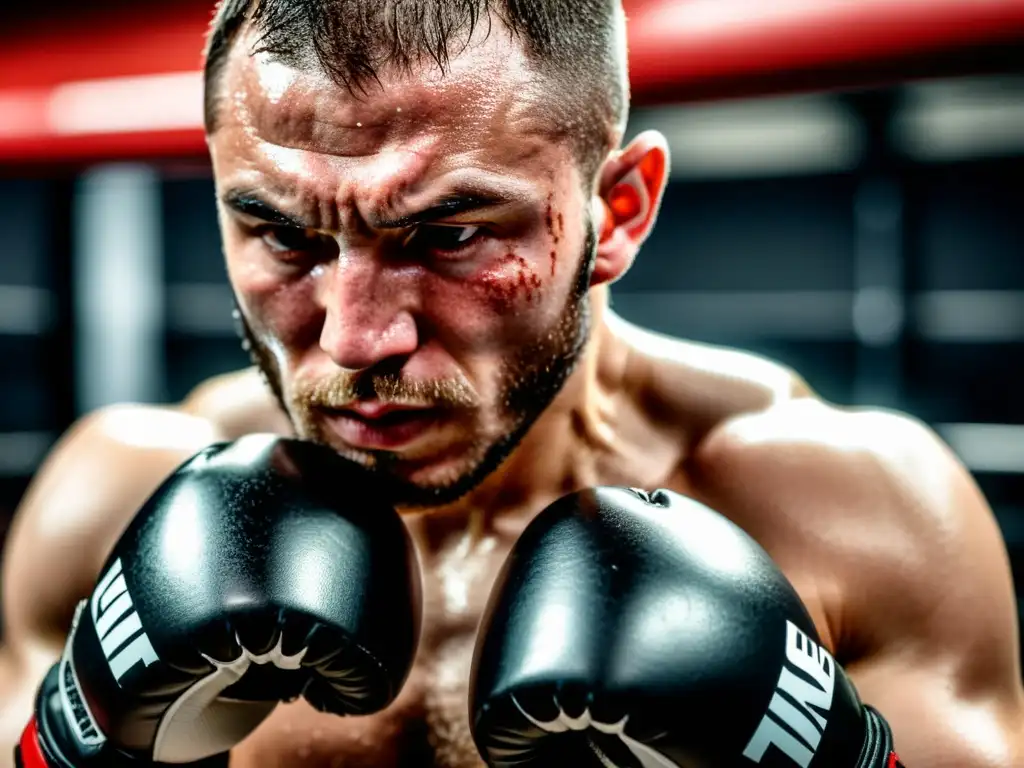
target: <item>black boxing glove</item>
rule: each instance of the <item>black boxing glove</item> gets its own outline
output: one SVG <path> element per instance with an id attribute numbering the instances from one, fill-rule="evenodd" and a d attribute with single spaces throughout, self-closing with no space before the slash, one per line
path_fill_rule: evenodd
<path id="1" fill-rule="evenodd" d="M 821 644 L 809 615 L 793 587 L 763 549 L 736 525 L 707 507 L 672 492 L 598 488 L 570 495 L 548 507 L 524 531 L 500 574 L 481 624 L 471 681 L 471 725 L 478 748 L 489 766 L 542 766 L 664 768 L 892 768 L 898 765 L 889 728 L 877 711 L 862 705 L 849 679 Z"/>
<path id="2" fill-rule="evenodd" d="M 259 725 L 278 703 L 304 696 L 318 709 L 342 715 L 371 713 L 383 709 L 396 697 L 410 670 L 419 637 L 421 603 L 419 570 L 410 537 L 379 482 L 326 447 L 268 436 L 250 436 L 233 443 L 213 445 L 180 467 L 140 510 L 113 550 L 91 597 L 80 605 L 63 656 L 40 689 L 34 718 L 25 731 L 15 757 L 24 768 L 178 764 L 227 765 L 227 752 Z"/>

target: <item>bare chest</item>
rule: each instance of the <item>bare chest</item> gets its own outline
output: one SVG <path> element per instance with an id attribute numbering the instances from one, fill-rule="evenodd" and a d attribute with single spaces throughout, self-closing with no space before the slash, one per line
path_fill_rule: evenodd
<path id="1" fill-rule="evenodd" d="M 432 657 L 419 660 L 398 700 L 386 711 L 370 717 L 342 718 L 317 712 L 302 702 L 281 706 L 254 734 L 232 753 L 230 768 L 390 768 L 434 765 L 440 768 L 476 768 L 482 765 L 472 741 L 468 718 L 468 683 L 474 637 L 467 634 L 442 645 Z"/>
<path id="2" fill-rule="evenodd" d="M 477 624 L 509 547 L 493 537 L 470 545 L 468 541 L 458 542 L 432 559 L 424 574 L 424 628 L 415 664 L 398 699 L 385 711 L 369 717 L 342 718 L 317 712 L 303 702 L 280 706 L 232 755 L 231 768 L 336 768 L 431 766 L 439 768 L 476 768 L 483 766 L 472 740 L 469 724 L 469 683 Z"/>

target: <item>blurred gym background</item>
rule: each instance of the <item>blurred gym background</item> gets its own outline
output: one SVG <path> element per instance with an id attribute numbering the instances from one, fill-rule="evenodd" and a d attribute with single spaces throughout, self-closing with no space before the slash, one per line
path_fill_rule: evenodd
<path id="1" fill-rule="evenodd" d="M 994 506 L 1012 554 L 1020 594 L 1024 594 L 1024 199 L 1024 3 L 1017 0 L 787 0 L 758 4 L 737 0 L 633 0 L 629 3 L 635 105 L 630 133 L 657 126 L 672 143 L 673 178 L 655 235 L 612 295 L 618 312 L 656 330 L 759 352 L 793 365 L 825 397 L 840 404 L 892 406 L 930 422 L 963 458 Z M 6 525 L 42 457 L 78 415 L 111 402 L 175 402 L 206 377 L 248 364 L 234 333 L 200 122 L 200 49 L 213 2 L 182 0 L 155 3 L 50 1 L 0 10 L 0 532 Z"/>

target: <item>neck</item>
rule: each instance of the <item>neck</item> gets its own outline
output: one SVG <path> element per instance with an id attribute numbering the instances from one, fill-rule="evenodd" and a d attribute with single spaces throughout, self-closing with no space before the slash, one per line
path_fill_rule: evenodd
<path id="1" fill-rule="evenodd" d="M 548 504 L 567 493 L 599 484 L 598 461 L 614 445 L 613 400 L 619 394 L 629 355 L 626 343 L 613 332 L 609 324 L 608 288 L 600 287 L 590 291 L 592 331 L 578 365 L 558 395 L 531 428 L 521 443 L 500 468 L 472 492 L 455 503 L 441 508 L 415 513 L 409 521 L 431 539 L 448 539 L 454 535 L 478 540 L 493 535 L 517 536 L 529 520 Z"/>

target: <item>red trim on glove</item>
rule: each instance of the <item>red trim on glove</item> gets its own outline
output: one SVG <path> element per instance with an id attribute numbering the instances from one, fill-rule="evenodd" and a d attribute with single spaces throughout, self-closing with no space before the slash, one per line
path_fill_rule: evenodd
<path id="1" fill-rule="evenodd" d="M 48 768 L 49 765 L 41 749 L 36 721 L 34 716 L 24 730 L 20 742 L 20 752 L 23 768 Z"/>
<path id="2" fill-rule="evenodd" d="M 899 762 L 898 756 L 895 752 L 891 752 L 889 758 L 886 768 L 903 768 L 902 763 Z"/>

